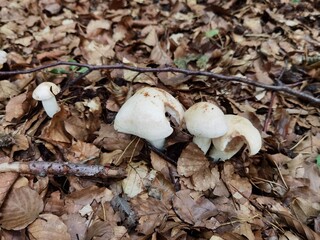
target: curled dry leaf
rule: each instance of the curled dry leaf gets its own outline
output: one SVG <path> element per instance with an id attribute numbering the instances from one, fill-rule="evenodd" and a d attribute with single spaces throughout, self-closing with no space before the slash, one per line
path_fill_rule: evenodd
<path id="1" fill-rule="evenodd" d="M 312 230 L 311 228 L 306 225 L 302 223 L 294 217 L 286 212 L 280 211 L 276 212 L 275 212 L 281 220 L 281 222 L 286 224 L 292 228 L 292 230 L 293 230 L 306 238 L 306 239 L 311 240 L 320 240 L 320 235 Z"/>
<path id="2" fill-rule="evenodd" d="M 38 219 L 31 224 L 28 228 L 29 235 L 31 240 L 40 240 L 44 239 L 51 240 L 71 240 L 71 238 L 66 225 L 63 222 L 58 216 L 51 214 L 41 214 Z"/>
<path id="3" fill-rule="evenodd" d="M 49 125 L 44 128 L 41 134 L 41 137 L 47 139 L 59 142 L 67 143 L 71 143 L 70 136 L 67 132 L 64 125 L 64 121 L 68 116 L 68 112 L 69 111 L 65 110 L 62 106 L 61 111 L 57 112 L 51 120 Z"/>
<path id="4" fill-rule="evenodd" d="M 216 206 L 209 200 L 203 196 L 200 196 L 199 194 L 188 189 L 184 190 L 177 192 L 173 199 L 173 208 L 176 213 L 183 221 L 188 223 L 195 227 L 205 227 L 209 229 L 213 230 L 219 227 L 220 223 L 214 218 L 218 213 Z"/>
<path id="5" fill-rule="evenodd" d="M 1 227 L 10 230 L 19 230 L 24 228 L 34 221 L 39 215 L 42 211 L 44 206 L 43 201 L 37 192 L 28 187 L 20 187 L 22 188 L 13 189 L 9 194 L 5 202 L 2 207 L 1 212 L 1 220 L 0 218 Z"/>
<path id="6" fill-rule="evenodd" d="M 317 202 L 313 202 L 308 199 L 300 198 L 302 197 L 298 197 L 294 199 L 293 200 L 290 206 L 292 211 L 298 220 L 300 220 L 302 223 L 307 224 L 307 220 L 317 217 L 320 213 L 320 204 Z"/>

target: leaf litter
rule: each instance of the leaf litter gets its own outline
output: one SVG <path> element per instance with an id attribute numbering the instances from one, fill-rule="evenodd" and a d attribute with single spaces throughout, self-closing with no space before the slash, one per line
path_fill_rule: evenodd
<path id="1" fill-rule="evenodd" d="M 0 198 L 2 206 L 0 212 L 1 235 L 6 239 L 275 239 L 320 239 L 319 165 L 316 161 L 320 155 L 320 113 L 318 108 L 294 97 L 230 81 L 218 81 L 210 78 L 170 73 L 137 73 L 125 69 L 94 71 L 69 88 L 58 98 L 62 110 L 51 119 L 46 118 L 41 105 L 31 98 L 32 90 L 42 81 L 52 81 L 64 87 L 86 69 L 67 67 L 57 67 L 32 74 L 1 76 L 0 87 L 0 163 L 39 161 L 113 165 L 126 170 L 127 176 L 121 180 L 106 180 L 66 176 L 34 176 L 29 174 L 1 173 Z M 139 67 L 159 67 L 169 65 L 196 70 L 204 70 L 227 75 L 245 76 L 262 83 L 275 84 L 286 84 L 319 98 L 319 44 L 320 40 L 319 19 L 320 5 L 315 1 L 277 1 L 265 2 L 239 1 L 154 1 L 148 0 L 122 1 L 50 1 L 46 0 L 13 1 L 5 0 L 0 3 L 0 36 L 1 50 L 7 53 L 0 71 L 27 69 L 59 60 L 83 62 L 96 65 L 122 63 Z M 240 152 L 229 161 L 215 163 L 208 159 L 191 140 L 191 136 L 184 130 L 176 128 L 167 141 L 166 152 L 158 152 L 141 139 L 117 132 L 113 129 L 113 120 L 120 107 L 135 91 L 144 86 L 156 86 L 169 91 L 187 108 L 197 101 L 213 102 L 220 106 L 224 113 L 241 115 L 251 120 L 263 135 L 263 147 L 259 154 L 249 157 L 246 152 Z"/>

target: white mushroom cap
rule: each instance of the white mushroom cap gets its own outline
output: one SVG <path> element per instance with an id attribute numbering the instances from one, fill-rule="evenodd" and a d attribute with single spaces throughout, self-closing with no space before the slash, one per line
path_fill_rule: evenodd
<path id="1" fill-rule="evenodd" d="M 184 117 L 185 117 L 186 126 L 189 132 L 194 135 L 193 142 L 197 144 L 204 153 L 207 152 L 211 144 L 211 138 L 215 138 L 221 136 L 227 132 L 227 125 L 224 117 L 224 113 L 220 109 L 220 108 L 215 105 L 211 103 L 205 102 L 199 102 L 190 107 L 185 113 Z"/>
<path id="2" fill-rule="evenodd" d="M 211 139 L 214 146 L 210 151 L 209 156 L 216 160 L 225 160 L 229 159 L 239 151 L 245 143 L 248 147 L 250 156 L 258 153 L 261 148 L 262 144 L 262 139 L 259 131 L 252 124 L 249 120 L 243 117 L 235 115 L 225 115 L 225 118 L 228 125 L 228 132 L 224 135 L 220 137 Z"/>
<path id="3" fill-rule="evenodd" d="M 171 116 L 176 124 L 181 124 L 183 118 L 184 110 L 180 102 L 167 92 L 158 88 L 146 87 L 139 90 L 130 98 L 123 105 L 116 116 L 114 124 L 114 127 L 117 131 L 135 135 L 145 139 L 159 149 L 163 148 L 165 138 L 169 136 L 173 131 L 169 120 L 164 113 L 168 112 Z"/>
<path id="4" fill-rule="evenodd" d="M 37 86 L 33 92 L 32 96 L 35 100 L 42 101 L 43 106 L 45 110 L 49 117 L 53 117 L 53 116 L 56 112 L 60 111 L 60 108 L 57 103 L 55 96 L 57 94 L 60 92 L 60 87 L 53 83 L 49 82 L 43 82 Z"/>

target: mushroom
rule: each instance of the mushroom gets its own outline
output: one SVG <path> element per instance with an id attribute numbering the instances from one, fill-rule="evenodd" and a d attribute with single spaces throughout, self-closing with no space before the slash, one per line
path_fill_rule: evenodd
<path id="1" fill-rule="evenodd" d="M 145 87 L 136 92 L 135 94 L 124 103 L 115 117 L 114 126 L 115 130 L 124 133 L 132 134 L 145 139 L 158 149 L 162 149 L 165 142 L 165 138 L 169 136 L 173 131 L 169 120 L 166 116 L 167 112 L 171 117 L 174 123 L 179 125 L 182 123 L 184 111 L 183 107 L 180 102 L 167 92 L 159 88 Z"/>
<path id="2" fill-rule="evenodd" d="M 60 92 L 60 87 L 50 82 L 43 82 L 37 86 L 33 92 L 32 96 L 35 100 L 40 101 L 41 101 L 45 111 L 50 118 L 52 118 L 54 114 L 60 111 L 60 108 L 57 103 L 55 96 L 56 95 Z"/>
<path id="3" fill-rule="evenodd" d="M 220 137 L 212 139 L 213 146 L 208 155 L 216 161 L 221 160 L 225 160 L 229 159 L 239 151 L 245 143 L 249 149 L 249 156 L 254 155 L 260 151 L 262 144 L 262 139 L 259 131 L 252 124 L 249 120 L 243 117 L 235 115 L 224 115 L 228 126 L 228 130 L 226 134 Z"/>
<path id="4" fill-rule="evenodd" d="M 194 135 L 193 142 L 198 145 L 201 150 L 206 153 L 210 147 L 211 143 L 211 139 L 214 138 L 219 137 L 223 135 L 227 132 L 227 124 L 224 117 L 224 114 L 220 108 L 213 104 L 208 102 L 199 102 L 190 107 L 185 113 L 184 117 L 185 117 L 186 126 L 189 132 Z"/>
<path id="5" fill-rule="evenodd" d="M 3 64 L 7 62 L 7 53 L 5 51 L 1 50 L 0 51 L 0 70 L 3 66 Z"/>

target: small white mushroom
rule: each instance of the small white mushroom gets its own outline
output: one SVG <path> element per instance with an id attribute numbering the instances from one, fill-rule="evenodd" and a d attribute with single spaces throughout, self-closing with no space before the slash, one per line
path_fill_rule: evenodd
<path id="1" fill-rule="evenodd" d="M 0 51 L 0 70 L 3 66 L 3 64 L 7 62 L 7 53 L 5 51 L 1 50 Z"/>
<path id="2" fill-rule="evenodd" d="M 212 140 L 213 146 L 208 155 L 216 161 L 221 160 L 225 160 L 229 159 L 234 155 L 242 148 L 245 143 L 249 150 L 249 156 L 254 155 L 260 151 L 262 144 L 262 139 L 259 131 L 252 124 L 249 120 L 243 117 L 235 115 L 224 115 L 228 126 L 228 132 L 224 135 L 218 138 L 213 138 Z"/>
<path id="3" fill-rule="evenodd" d="M 40 101 L 41 101 L 45 111 L 50 118 L 52 118 L 54 114 L 60 111 L 60 107 L 59 107 L 55 97 L 60 91 L 60 87 L 50 82 L 43 82 L 37 86 L 33 92 L 32 96 L 35 100 Z"/>
<path id="4" fill-rule="evenodd" d="M 190 107 L 185 113 L 184 117 L 185 117 L 186 126 L 188 130 L 193 136 L 193 142 L 198 145 L 201 150 L 206 153 L 210 147 L 212 138 L 220 137 L 227 132 L 227 124 L 224 117 L 224 113 L 220 109 L 220 108 L 215 105 L 211 103 L 205 102 L 199 102 Z"/>
<path id="5" fill-rule="evenodd" d="M 145 139 L 151 143 L 155 147 L 159 149 L 163 148 L 165 142 L 165 138 L 169 136 L 173 131 L 169 120 L 166 116 L 166 113 L 169 113 L 174 123 L 179 125 L 182 123 L 184 111 L 183 107 L 180 102 L 167 92 L 158 88 L 146 87 L 139 90 L 123 104 L 116 116 L 114 123 L 115 130 L 124 133 L 132 134 Z"/>

